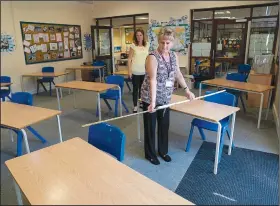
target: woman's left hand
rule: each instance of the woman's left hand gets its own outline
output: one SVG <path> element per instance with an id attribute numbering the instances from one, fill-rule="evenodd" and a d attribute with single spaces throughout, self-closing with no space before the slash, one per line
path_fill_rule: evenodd
<path id="1" fill-rule="evenodd" d="M 187 90 L 186 91 L 186 96 L 188 99 L 192 100 L 196 97 L 195 96 L 191 91 Z"/>

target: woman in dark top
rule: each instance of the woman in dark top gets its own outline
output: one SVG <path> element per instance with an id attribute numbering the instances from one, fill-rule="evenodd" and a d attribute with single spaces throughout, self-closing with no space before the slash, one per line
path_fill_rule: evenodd
<path id="1" fill-rule="evenodd" d="M 144 111 L 148 110 L 150 112 L 144 114 L 144 138 L 145 158 L 149 160 L 153 164 L 157 165 L 160 164 L 155 151 L 155 132 L 156 120 L 158 124 L 158 152 L 160 157 L 166 162 L 170 162 L 171 158 L 168 154 L 168 142 L 169 120 L 169 108 L 159 110 L 155 112 L 155 107 L 168 104 L 170 103 L 172 93 L 174 89 L 175 78 L 185 91 L 187 98 L 194 99 L 194 95 L 188 88 L 184 78 L 179 68 L 178 58 L 175 52 L 170 51 L 173 45 L 173 42 L 175 38 L 174 31 L 167 28 L 162 28 L 158 36 L 158 41 L 159 45 L 157 50 L 150 53 L 146 61 L 146 72 L 141 91 L 141 99 L 143 103 L 143 109 Z"/>

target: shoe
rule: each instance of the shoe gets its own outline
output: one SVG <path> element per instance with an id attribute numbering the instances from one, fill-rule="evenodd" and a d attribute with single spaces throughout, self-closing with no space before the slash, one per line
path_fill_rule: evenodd
<path id="1" fill-rule="evenodd" d="M 153 164 L 155 165 L 159 165 L 160 163 L 160 161 L 156 158 L 145 158 L 148 160 Z"/>
<path id="2" fill-rule="evenodd" d="M 171 157 L 170 156 L 166 154 L 167 155 L 159 155 L 163 160 L 167 162 L 171 162 Z"/>
<path id="3" fill-rule="evenodd" d="M 137 113 L 137 107 L 134 107 L 133 112 L 133 113 Z"/>

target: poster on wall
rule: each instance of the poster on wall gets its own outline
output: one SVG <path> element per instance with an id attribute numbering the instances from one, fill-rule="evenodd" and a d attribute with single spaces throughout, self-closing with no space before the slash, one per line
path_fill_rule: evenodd
<path id="1" fill-rule="evenodd" d="M 84 44 L 84 48 L 87 52 L 88 51 L 92 50 L 92 39 L 91 34 L 87 33 L 84 34 L 84 40 L 83 38 Z"/>
<path id="2" fill-rule="evenodd" d="M 159 22 L 155 20 L 151 20 L 151 24 L 149 26 L 148 32 L 148 36 L 150 44 L 150 50 L 156 50 L 158 46 L 158 41 L 157 36 L 160 31 L 162 27 L 167 27 L 172 29 L 175 33 L 175 37 L 174 44 L 171 50 L 181 54 L 186 55 L 187 53 L 186 49 L 190 43 L 190 26 L 187 22 L 187 16 L 184 16 L 179 19 L 170 18 L 170 22 Z"/>
<path id="3" fill-rule="evenodd" d="M 7 52 L 9 53 L 14 51 L 15 49 L 15 41 L 13 36 L 8 34 L 2 33 L 1 34 L 1 53 Z"/>
<path id="4" fill-rule="evenodd" d="M 24 22 L 20 22 L 21 30 L 22 34 L 23 50 L 25 58 L 26 64 L 34 64 L 38 63 L 58 61 L 75 59 L 79 59 L 83 57 L 81 39 L 81 27 L 78 25 L 54 24 L 52 23 Z"/>

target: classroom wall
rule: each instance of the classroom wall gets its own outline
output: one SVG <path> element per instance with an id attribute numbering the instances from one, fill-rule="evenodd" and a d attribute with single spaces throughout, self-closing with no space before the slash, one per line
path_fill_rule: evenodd
<path id="1" fill-rule="evenodd" d="M 21 75 L 25 73 L 35 72 L 39 72 L 43 66 L 54 66 L 56 71 L 64 71 L 66 67 L 77 65 L 79 65 L 83 62 L 91 60 L 91 52 L 83 51 L 83 59 L 61 61 L 49 63 L 44 63 L 29 65 L 25 64 L 22 41 L 20 26 L 20 21 L 40 22 L 64 24 L 72 24 L 81 25 L 82 35 L 86 32 L 90 32 L 90 26 L 92 23 L 92 4 L 88 4 L 72 1 L 6 1 L 1 1 L 1 32 L 13 35 L 15 37 L 16 45 L 16 50 L 10 54 L 8 53 L 1 53 L 1 75 L 6 75 L 11 76 L 13 84 L 12 89 L 14 92 L 21 91 Z M 30 92 L 34 92 L 36 88 L 35 81 L 25 77 L 24 81 L 26 90 Z M 64 77 L 59 77 L 56 82 L 64 81 Z"/>
<path id="2" fill-rule="evenodd" d="M 260 4 L 268 3 L 268 1 L 162 1 L 164 2 L 156 1 L 103 1 L 94 1 L 94 8 L 93 17 L 95 18 L 115 16 L 145 13 L 149 13 L 149 19 L 154 19 L 160 21 L 168 21 L 170 17 L 179 18 L 184 15 L 188 15 L 190 17 L 190 9 L 207 8 L 216 7 L 235 6 L 239 5 Z M 186 67 L 188 64 L 188 56 L 179 55 L 179 59 L 180 67 Z"/>

